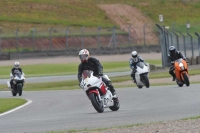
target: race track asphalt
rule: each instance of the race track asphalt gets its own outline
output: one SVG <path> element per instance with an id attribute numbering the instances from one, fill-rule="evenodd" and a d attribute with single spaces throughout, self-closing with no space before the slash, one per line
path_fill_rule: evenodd
<path id="1" fill-rule="evenodd" d="M 149 88 L 138 89 L 134 87 L 132 88 L 118 88 L 116 89 L 119 99 L 121 106 L 119 110 L 115 112 L 112 111 L 107 107 L 103 113 L 97 113 L 91 104 L 89 100 L 85 94 L 83 90 L 72 90 L 50 91 L 33 91 L 23 92 L 23 95 L 19 98 L 23 98 L 32 101 L 30 104 L 13 112 L 0 116 L 0 133 L 30 133 L 37 132 L 58 131 L 78 129 L 86 129 L 103 128 L 142 123 L 160 122 L 161 121 L 174 120 L 199 115 L 200 105 L 199 107 L 200 99 L 200 93 L 199 84 L 192 84 L 188 87 L 184 86 L 183 87 L 179 87 L 175 85 L 169 86 L 152 86 Z M 12 98 L 11 92 L 0 91 L 0 98 Z"/>

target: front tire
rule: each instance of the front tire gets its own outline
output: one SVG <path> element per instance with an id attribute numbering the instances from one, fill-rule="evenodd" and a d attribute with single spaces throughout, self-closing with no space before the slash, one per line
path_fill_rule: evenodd
<path id="1" fill-rule="evenodd" d="M 100 113 L 104 112 L 103 102 L 101 101 L 100 100 L 96 94 L 95 93 L 91 93 L 89 96 L 90 99 L 93 106 L 96 110 L 99 114 Z"/>
<path id="2" fill-rule="evenodd" d="M 120 108 L 120 104 L 118 98 L 113 98 L 114 105 L 110 107 L 109 107 L 112 111 L 116 111 Z"/>
<path id="3" fill-rule="evenodd" d="M 190 84 L 189 79 L 186 73 L 183 73 L 184 83 L 185 81 L 186 86 L 189 86 Z"/>
<path id="4" fill-rule="evenodd" d="M 18 94 L 12 91 L 12 95 L 15 96 Z"/>
<path id="5" fill-rule="evenodd" d="M 137 86 L 140 90 L 143 86 L 137 85 Z"/>
<path id="6" fill-rule="evenodd" d="M 18 84 L 17 87 L 19 96 L 23 95 L 22 94 L 22 84 Z"/>
<path id="7" fill-rule="evenodd" d="M 16 96 L 17 95 L 17 91 L 14 85 L 12 87 L 11 85 L 11 90 L 12 88 L 11 92 L 13 96 Z"/>
<path id="8" fill-rule="evenodd" d="M 143 76 L 143 81 L 147 89 L 148 87 L 149 89 L 150 83 L 149 85 L 149 80 L 146 74 L 144 75 Z"/>

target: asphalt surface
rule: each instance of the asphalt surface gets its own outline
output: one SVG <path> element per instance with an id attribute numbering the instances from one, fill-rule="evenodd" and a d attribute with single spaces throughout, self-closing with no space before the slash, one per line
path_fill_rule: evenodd
<path id="1" fill-rule="evenodd" d="M 97 113 L 86 96 L 83 90 L 50 91 L 28 92 L 23 92 L 22 98 L 27 99 L 33 101 L 30 104 L 13 112 L 0 116 L 0 133 L 25 133 L 53 131 L 58 131 L 78 129 L 88 129 L 99 128 L 112 127 L 130 124 L 147 123 L 171 120 L 179 119 L 199 115 L 200 105 L 199 107 L 200 99 L 200 93 L 199 84 L 192 84 L 188 87 L 184 86 L 180 88 L 175 85 L 173 86 L 160 86 L 140 89 L 134 88 L 136 87 L 131 88 L 117 89 L 117 93 L 121 106 L 118 111 L 114 112 L 106 108 L 103 113 Z M 1 91 L 0 94 L 0 98 L 10 98 L 12 97 L 10 92 L 5 92 Z"/>

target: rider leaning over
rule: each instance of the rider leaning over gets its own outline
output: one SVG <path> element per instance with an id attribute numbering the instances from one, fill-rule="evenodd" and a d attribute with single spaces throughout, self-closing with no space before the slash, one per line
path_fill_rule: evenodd
<path id="1" fill-rule="evenodd" d="M 146 66 L 146 64 L 143 59 L 139 56 L 138 55 L 137 51 L 132 51 L 131 54 L 132 57 L 130 58 L 129 63 L 131 71 L 131 76 L 133 80 L 134 83 L 136 83 L 135 77 L 136 69 L 136 64 L 139 62 L 144 62 L 145 64 Z"/>
<path id="2" fill-rule="evenodd" d="M 169 49 L 168 59 L 169 67 L 169 74 L 173 77 L 172 81 L 175 81 L 176 75 L 175 77 L 174 68 L 174 61 L 181 58 L 182 59 L 186 61 L 188 64 L 188 62 L 181 52 L 176 50 L 177 49 L 173 46 L 170 46 Z"/>
<path id="3" fill-rule="evenodd" d="M 79 83 L 81 82 L 82 78 L 81 76 L 83 71 L 86 70 L 92 70 L 94 72 L 94 76 L 101 76 L 104 83 L 108 86 L 110 90 L 113 95 L 113 97 L 116 93 L 116 92 L 111 82 L 112 81 L 110 81 L 107 79 L 103 77 L 103 68 L 98 59 L 94 58 L 95 57 L 90 57 L 89 51 L 87 49 L 83 49 L 79 51 L 79 57 L 81 61 L 80 65 L 79 63 L 78 72 L 78 77 Z"/>

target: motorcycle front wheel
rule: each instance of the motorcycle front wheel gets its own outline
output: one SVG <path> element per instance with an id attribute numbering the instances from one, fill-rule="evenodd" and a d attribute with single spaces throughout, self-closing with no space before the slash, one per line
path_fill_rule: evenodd
<path id="1" fill-rule="evenodd" d="M 96 94 L 95 93 L 91 93 L 89 96 L 90 99 L 93 106 L 96 110 L 99 114 L 100 113 L 104 112 L 104 108 L 102 100 L 101 102 L 100 100 Z"/>
<path id="2" fill-rule="evenodd" d="M 17 95 L 17 92 L 16 94 L 13 90 L 12 93 L 12 95 L 15 96 Z"/>
<path id="3" fill-rule="evenodd" d="M 11 92 L 13 96 L 16 96 L 17 95 L 17 91 L 15 87 L 13 85 L 12 88 Z"/>
<path id="4" fill-rule="evenodd" d="M 22 84 L 18 84 L 17 87 L 19 96 L 23 95 L 22 94 Z"/>
<path id="5" fill-rule="evenodd" d="M 186 73 L 183 73 L 184 81 L 187 87 L 188 86 L 190 85 L 189 79 Z"/>
<path id="6" fill-rule="evenodd" d="M 150 83 L 149 85 L 149 80 L 146 74 L 144 75 L 143 76 L 143 81 L 147 89 L 148 87 L 149 89 Z"/>

